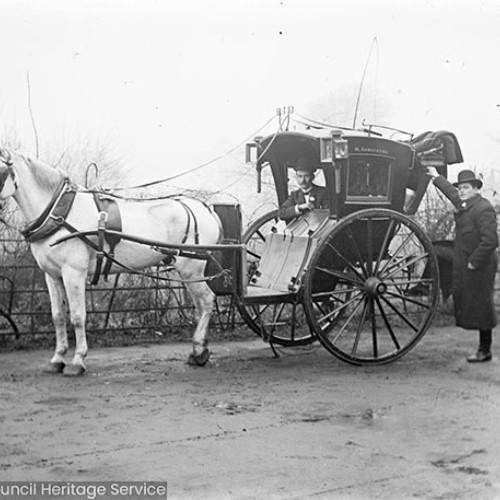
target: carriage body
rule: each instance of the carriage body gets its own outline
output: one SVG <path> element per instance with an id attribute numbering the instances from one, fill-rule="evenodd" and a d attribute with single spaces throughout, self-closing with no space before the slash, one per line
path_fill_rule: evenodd
<path id="1" fill-rule="evenodd" d="M 264 215 L 250 227 L 244 235 L 250 272 L 248 285 L 243 292 L 239 308 L 245 321 L 261 336 L 282 345 L 301 345 L 318 339 L 332 354 L 352 364 L 379 364 L 397 359 L 414 346 L 425 333 L 432 320 L 437 305 L 439 279 L 435 254 L 431 242 L 413 218 L 429 182 L 425 167 L 432 164 L 446 177 L 449 155 L 457 152 L 458 144 L 440 142 L 426 133 L 415 142 L 388 139 L 371 132 L 330 130 L 326 133 L 306 133 L 282 131 L 264 138 L 257 138 L 247 146 L 247 161 L 254 160 L 260 181 L 263 169 L 270 168 L 275 185 L 278 207 L 289 197 L 289 176 L 297 159 L 305 156 L 316 166 L 328 193 L 330 210 L 316 210 L 300 217 L 281 230 L 277 229 L 277 210 Z M 430 290 L 426 297 L 409 297 L 408 290 L 422 282 Z"/>

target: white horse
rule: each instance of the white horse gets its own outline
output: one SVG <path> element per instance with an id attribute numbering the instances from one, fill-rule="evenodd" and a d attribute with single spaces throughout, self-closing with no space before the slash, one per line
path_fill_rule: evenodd
<path id="1" fill-rule="evenodd" d="M 4 150 L 0 154 L 0 199 L 13 197 L 27 221 L 27 238 L 30 242 L 32 252 L 40 268 L 44 271 L 51 302 L 51 310 L 56 336 L 55 352 L 46 371 L 80 376 L 86 372 L 84 361 L 88 351 L 85 328 L 86 315 L 85 292 L 87 277 L 93 275 L 97 264 L 98 237 L 88 237 L 94 244 L 93 248 L 79 238 L 73 238 L 53 246 L 62 236 L 70 234 L 72 227 L 80 232 L 97 230 L 100 215 L 93 194 L 71 184 L 62 172 L 28 156 Z M 205 245 L 213 245 L 219 241 L 221 230 L 219 220 L 209 207 L 197 200 L 185 198 L 181 201 L 176 199 L 165 199 L 158 201 L 116 200 L 119 208 L 123 233 L 146 239 L 177 245 L 181 243 Z M 207 333 L 215 295 L 202 279 L 206 262 L 202 260 L 185 257 L 177 257 L 172 264 L 191 294 L 196 310 L 198 322 L 192 339 L 193 349 L 188 361 L 192 364 L 204 365 L 208 360 Z M 149 246 L 122 239 L 113 250 L 116 261 L 136 271 L 160 263 L 165 259 L 165 255 Z M 74 356 L 71 365 L 66 366 L 64 360 L 68 347 L 66 324 L 66 297 L 68 302 L 71 322 L 75 330 L 76 344 Z M 72 191 L 69 213 L 58 219 L 56 214 L 64 210 L 60 194 Z M 109 273 L 123 272 L 123 268 L 113 263 Z M 104 252 L 110 252 L 110 245 L 103 241 Z"/>

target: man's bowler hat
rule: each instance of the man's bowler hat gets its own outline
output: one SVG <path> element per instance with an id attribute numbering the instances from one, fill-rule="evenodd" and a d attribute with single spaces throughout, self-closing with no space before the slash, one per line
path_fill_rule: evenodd
<path id="1" fill-rule="evenodd" d="M 297 171 L 304 171 L 313 173 L 316 169 L 316 167 L 311 160 L 307 157 L 299 157 L 295 163 L 293 168 Z"/>
<path id="2" fill-rule="evenodd" d="M 483 186 L 482 180 L 476 176 L 474 172 L 470 170 L 464 170 L 459 172 L 457 182 L 453 183 L 453 186 L 457 187 L 461 184 L 468 183 L 475 187 L 479 189 Z"/>

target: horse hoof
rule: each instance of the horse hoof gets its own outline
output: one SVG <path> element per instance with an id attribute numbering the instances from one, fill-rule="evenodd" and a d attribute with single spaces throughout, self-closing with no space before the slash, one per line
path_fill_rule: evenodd
<path id="1" fill-rule="evenodd" d="M 63 373 L 64 369 L 66 365 L 63 361 L 59 361 L 61 362 L 56 362 L 50 363 L 43 369 L 43 373 L 52 374 L 58 374 Z"/>
<path id="2" fill-rule="evenodd" d="M 205 366 L 209 360 L 210 356 L 210 352 L 209 349 L 204 349 L 200 354 L 190 353 L 187 363 L 192 366 Z"/>
<path id="3" fill-rule="evenodd" d="M 69 365 L 64 372 L 64 376 L 73 377 L 79 377 L 84 375 L 88 372 L 87 371 L 85 367 L 80 365 Z"/>

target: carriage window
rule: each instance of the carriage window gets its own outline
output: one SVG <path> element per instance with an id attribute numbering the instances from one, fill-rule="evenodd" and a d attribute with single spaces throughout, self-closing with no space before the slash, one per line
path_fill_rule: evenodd
<path id="1" fill-rule="evenodd" d="M 388 201 L 390 197 L 390 175 L 392 162 L 392 158 L 368 157 L 361 157 L 357 158 L 351 156 L 349 163 L 346 199 L 368 199 L 371 201 Z"/>

